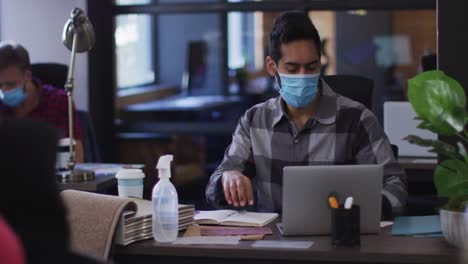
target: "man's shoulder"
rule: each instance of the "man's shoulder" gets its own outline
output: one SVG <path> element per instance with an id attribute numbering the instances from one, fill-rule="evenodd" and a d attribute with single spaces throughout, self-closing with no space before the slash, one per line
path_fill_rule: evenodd
<path id="1" fill-rule="evenodd" d="M 337 94 L 336 96 L 337 108 L 340 109 L 354 109 L 362 112 L 363 111 L 367 108 L 361 103 L 344 96 Z"/>
<path id="2" fill-rule="evenodd" d="M 368 128 L 373 127 L 380 126 L 378 119 L 373 112 L 362 104 L 358 102 L 343 96 L 337 95 L 337 122 L 341 126 L 348 126 L 354 128 L 363 126 Z"/>
<path id="3" fill-rule="evenodd" d="M 367 112 L 372 112 L 362 104 L 356 101 L 341 95 L 337 95 L 336 99 L 337 109 L 337 117 L 342 117 L 346 116 L 347 119 L 350 118 L 359 120 L 364 113 Z"/>
<path id="4" fill-rule="evenodd" d="M 246 110 L 245 115 L 247 117 L 251 120 L 252 120 L 256 117 L 261 116 L 261 117 L 272 116 L 278 109 L 279 106 L 280 108 L 279 101 L 279 97 L 275 97 L 262 102 L 257 104 Z"/>
<path id="5" fill-rule="evenodd" d="M 53 100 L 64 101 L 62 100 L 67 100 L 67 95 L 65 91 L 57 88 L 53 86 L 49 85 L 43 85 L 42 84 L 41 89 L 42 96 Z"/>

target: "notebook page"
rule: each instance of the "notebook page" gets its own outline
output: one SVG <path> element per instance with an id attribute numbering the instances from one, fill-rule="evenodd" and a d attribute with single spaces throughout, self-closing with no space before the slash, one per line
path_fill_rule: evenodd
<path id="1" fill-rule="evenodd" d="M 217 222 L 215 223 L 219 223 L 221 222 L 230 216 L 237 213 L 233 210 L 214 210 L 212 211 L 199 211 L 195 214 L 194 219 L 197 222 L 203 222 L 203 220 L 211 220 Z"/>
<path id="2" fill-rule="evenodd" d="M 222 224 L 225 225 L 229 225 L 250 226 L 263 226 L 271 222 L 278 217 L 278 213 L 266 213 L 244 212 L 239 212 L 237 213 L 232 215 L 225 219 Z"/>

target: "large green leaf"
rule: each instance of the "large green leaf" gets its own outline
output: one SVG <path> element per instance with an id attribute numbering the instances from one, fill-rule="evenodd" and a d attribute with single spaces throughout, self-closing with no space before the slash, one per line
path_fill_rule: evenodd
<path id="1" fill-rule="evenodd" d="M 420 129 L 424 129 L 428 130 L 437 134 L 438 132 L 437 128 L 432 125 L 429 121 L 423 120 L 422 120 L 420 124 L 416 127 Z"/>
<path id="2" fill-rule="evenodd" d="M 428 121 L 431 125 L 430 130 L 442 135 L 450 136 L 464 129 L 468 115 L 466 109 L 466 99 L 464 91 L 461 85 L 455 80 L 446 75 L 441 71 L 427 71 L 419 74 L 408 81 L 408 98 L 417 114 L 422 120 Z M 429 126 L 423 122 L 420 126 L 425 127 Z"/>
<path id="3" fill-rule="evenodd" d="M 410 135 L 402 139 L 408 141 L 409 143 L 418 145 L 424 147 L 433 147 L 427 151 L 444 155 L 447 157 L 453 157 L 462 158 L 457 151 L 457 149 L 453 146 L 440 140 L 425 139 L 415 135 Z"/>
<path id="4" fill-rule="evenodd" d="M 458 160 L 445 160 L 436 168 L 435 173 L 434 182 L 439 196 L 451 198 L 457 196 L 468 195 L 468 163 Z"/>
<path id="5" fill-rule="evenodd" d="M 464 161 L 468 163 L 468 153 L 465 147 L 462 142 L 457 142 L 457 144 L 459 151 L 458 151 L 461 156 L 466 160 Z"/>

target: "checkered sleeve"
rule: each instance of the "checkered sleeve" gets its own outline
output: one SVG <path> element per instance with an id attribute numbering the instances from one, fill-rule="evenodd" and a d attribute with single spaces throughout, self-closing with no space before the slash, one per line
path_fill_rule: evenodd
<path id="1" fill-rule="evenodd" d="M 382 213 L 385 216 L 402 214 L 406 204 L 407 195 L 406 180 L 406 175 L 395 159 L 391 145 L 388 139 L 374 114 L 370 110 L 366 109 L 361 114 L 357 138 L 358 144 L 355 150 L 357 163 L 362 164 L 370 164 L 368 163 L 382 164 L 384 169 L 382 196 L 384 208 Z M 385 204 L 390 204 L 389 208 L 385 208 Z"/>
<path id="2" fill-rule="evenodd" d="M 253 160 L 252 150 L 250 136 L 250 131 L 252 111 L 248 110 L 240 119 L 233 135 L 231 144 L 227 148 L 223 160 L 219 166 L 211 176 L 206 189 L 206 197 L 208 204 L 216 208 L 219 208 L 226 204 L 226 202 L 222 185 L 221 180 L 224 171 L 235 170 L 241 171 L 245 175 L 249 177 L 253 177 L 254 172 L 252 172 Z"/>

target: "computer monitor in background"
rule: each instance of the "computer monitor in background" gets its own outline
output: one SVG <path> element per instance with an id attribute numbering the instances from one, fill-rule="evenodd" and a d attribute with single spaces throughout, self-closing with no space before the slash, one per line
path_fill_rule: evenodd
<path id="1" fill-rule="evenodd" d="M 415 145 L 403 140 L 403 138 L 409 135 L 414 135 L 429 139 L 437 139 L 437 135 L 431 132 L 417 128 L 421 120 L 415 120 L 416 114 L 409 102 L 384 102 L 384 130 L 388 137 L 391 143 L 397 145 L 399 150 L 399 157 L 420 157 L 435 158 L 438 156 L 434 153 L 428 152 L 428 148 Z"/>
<path id="2" fill-rule="evenodd" d="M 207 46 L 206 42 L 202 41 L 193 41 L 188 43 L 187 58 L 187 68 L 184 74 L 182 82 L 182 92 L 189 95 L 193 95 L 196 94 L 196 91 L 206 88 L 207 84 Z"/>

